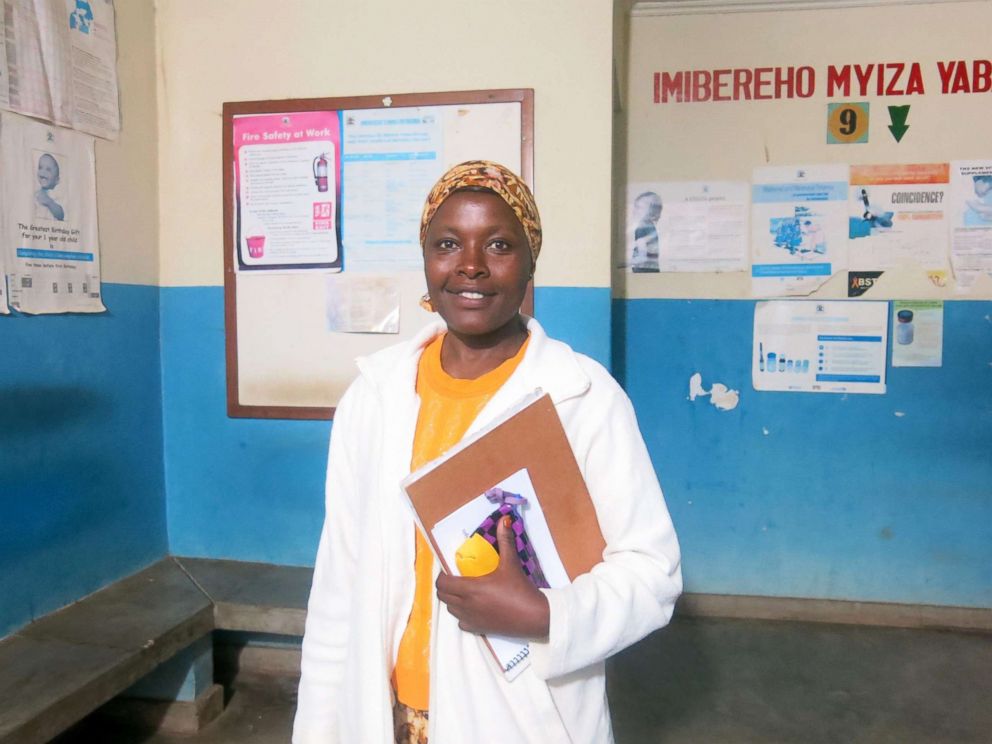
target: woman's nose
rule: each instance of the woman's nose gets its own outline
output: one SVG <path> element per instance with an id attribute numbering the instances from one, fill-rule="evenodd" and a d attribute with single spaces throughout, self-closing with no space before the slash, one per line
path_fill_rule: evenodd
<path id="1" fill-rule="evenodd" d="M 488 271 L 484 249 L 481 246 L 470 245 L 465 246 L 461 254 L 461 262 L 457 270 L 468 278 L 477 278 L 485 275 Z"/>

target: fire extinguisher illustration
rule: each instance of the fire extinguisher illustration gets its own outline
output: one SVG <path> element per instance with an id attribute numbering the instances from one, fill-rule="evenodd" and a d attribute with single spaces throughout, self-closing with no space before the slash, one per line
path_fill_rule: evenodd
<path id="1" fill-rule="evenodd" d="M 313 160 L 313 171 L 318 192 L 326 192 L 328 189 L 328 162 L 326 157 L 326 153 L 322 153 Z"/>

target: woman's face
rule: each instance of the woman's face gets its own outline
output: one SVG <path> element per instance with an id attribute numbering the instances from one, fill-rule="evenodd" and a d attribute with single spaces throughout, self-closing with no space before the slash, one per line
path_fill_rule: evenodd
<path id="1" fill-rule="evenodd" d="M 517 317 L 532 270 L 531 251 L 523 228 L 512 209 L 497 195 L 490 192 L 460 191 L 450 195 L 433 216 L 426 235 L 424 251 L 426 281 L 432 304 L 447 324 L 450 332 L 462 337 L 500 337 L 499 331 L 505 330 Z"/>

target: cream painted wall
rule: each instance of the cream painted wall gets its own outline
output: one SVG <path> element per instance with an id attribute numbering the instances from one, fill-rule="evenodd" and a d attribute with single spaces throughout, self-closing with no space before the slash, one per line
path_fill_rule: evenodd
<path id="1" fill-rule="evenodd" d="M 158 98 L 161 238 L 160 277 L 162 285 L 222 285 L 221 106 L 223 101 L 525 87 L 535 88 L 535 183 L 545 231 L 545 245 L 536 279 L 540 285 L 608 287 L 610 280 L 611 130 L 613 7 L 611 0 L 506 0 L 489 3 L 442 0 L 338 2 L 299 0 L 275 4 L 268 0 L 158 0 L 157 19 L 159 57 Z"/>
<path id="2" fill-rule="evenodd" d="M 627 181 L 750 180 L 754 166 L 823 163 L 921 163 L 992 157 L 992 93 L 941 95 L 936 61 L 989 59 L 992 1 L 767 12 L 711 13 L 694 15 L 642 16 L 636 7 L 631 23 L 628 122 Z M 657 104 L 653 103 L 653 75 L 657 71 L 791 65 L 811 65 L 817 71 L 817 92 L 809 99 Z M 878 97 L 873 95 L 826 98 L 826 69 L 829 64 L 896 62 L 921 62 L 927 90 L 924 96 Z M 617 272 L 614 277 L 614 295 L 628 297 L 749 297 L 750 281 L 747 273 L 634 275 Z M 871 104 L 870 141 L 862 145 L 826 145 L 826 103 L 867 99 Z M 865 299 L 953 297 L 952 289 L 936 290 L 921 274 L 891 270 Z M 911 105 L 908 133 L 900 144 L 889 135 L 887 105 Z M 846 296 L 845 274 L 839 274 L 817 293 L 824 297 Z M 992 298 L 992 281 L 977 282 L 969 298 Z"/>
<path id="3" fill-rule="evenodd" d="M 118 45 L 118 69 L 122 118 L 122 131 L 117 142 L 96 139 L 97 200 L 100 235 L 102 278 L 103 282 L 152 285 L 158 284 L 159 199 L 158 194 L 158 141 L 157 132 L 155 18 L 154 0 L 118 0 L 115 5 Z"/>

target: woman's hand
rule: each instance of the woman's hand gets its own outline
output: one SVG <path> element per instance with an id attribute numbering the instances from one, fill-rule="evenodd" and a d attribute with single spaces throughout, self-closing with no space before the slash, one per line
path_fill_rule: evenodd
<path id="1" fill-rule="evenodd" d="M 497 526 L 497 539 L 499 546 L 500 561 L 498 567 L 490 574 L 476 578 L 457 577 L 441 573 L 436 582 L 438 598 L 447 605 L 448 611 L 459 620 L 459 627 L 465 631 L 475 633 L 491 633 L 534 640 L 548 636 L 550 612 L 546 597 L 529 579 L 524 573 L 516 552 L 515 541 L 508 517 L 502 517 Z"/>

